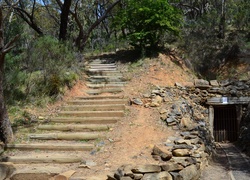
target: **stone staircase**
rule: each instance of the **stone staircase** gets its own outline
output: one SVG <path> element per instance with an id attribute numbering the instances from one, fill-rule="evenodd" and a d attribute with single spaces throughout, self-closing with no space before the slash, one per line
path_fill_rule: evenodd
<path id="1" fill-rule="evenodd" d="M 16 142 L 5 147 L 10 150 L 6 152 L 2 161 L 8 162 L 12 162 L 16 164 L 43 163 L 78 163 L 82 161 L 84 156 L 88 156 L 91 151 L 95 149 L 96 143 L 98 140 L 105 139 L 105 136 L 111 127 L 124 116 L 125 105 L 129 102 L 125 99 L 124 100 L 122 93 L 125 84 L 122 74 L 118 71 L 115 63 L 107 63 L 107 61 L 101 60 L 94 60 L 87 65 L 88 82 L 85 84 L 89 87 L 86 93 L 90 96 L 76 97 L 72 100 L 66 102 L 66 105 L 62 106 L 57 116 L 50 119 L 48 123 L 38 125 L 33 132 L 26 137 L 22 137 L 18 140 L 20 143 Z"/>

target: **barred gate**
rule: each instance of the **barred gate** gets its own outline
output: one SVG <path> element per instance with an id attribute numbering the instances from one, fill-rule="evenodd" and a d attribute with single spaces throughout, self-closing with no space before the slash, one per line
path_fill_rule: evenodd
<path id="1" fill-rule="evenodd" d="M 233 105 L 227 105 L 225 106 L 215 106 L 214 109 L 214 137 L 216 142 L 230 141 L 231 142 L 237 141 L 238 135 L 238 127 L 237 120 L 236 107 Z"/>

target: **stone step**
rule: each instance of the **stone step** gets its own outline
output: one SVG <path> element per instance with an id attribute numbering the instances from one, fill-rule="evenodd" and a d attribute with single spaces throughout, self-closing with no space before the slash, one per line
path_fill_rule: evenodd
<path id="1" fill-rule="evenodd" d="M 128 101 L 125 99 L 106 99 L 98 98 L 98 96 L 96 96 L 96 99 L 82 99 L 67 101 L 67 104 L 72 105 L 104 105 L 117 104 L 115 105 L 120 104 L 128 104 Z"/>
<path id="2" fill-rule="evenodd" d="M 111 70 L 113 71 L 109 70 L 108 71 L 104 70 L 89 70 L 86 72 L 90 75 L 97 75 L 112 76 L 121 76 L 122 75 L 120 71 L 115 71 Z"/>
<path id="3" fill-rule="evenodd" d="M 113 124 L 119 121 L 120 119 L 120 117 L 87 117 L 89 118 L 83 117 L 53 117 L 55 118 L 51 118 L 50 121 L 56 123 L 73 123 L 90 124 Z"/>
<path id="4" fill-rule="evenodd" d="M 96 96 L 96 95 L 94 96 L 77 96 L 76 99 L 87 100 L 94 100 L 92 99 L 99 100 L 106 100 L 104 101 L 113 99 L 117 100 L 121 100 L 124 101 L 124 104 L 128 104 L 126 102 L 127 100 L 121 98 L 125 98 L 123 96 L 119 95 L 106 95 L 108 96 L 104 95 L 106 96 L 100 95 Z"/>
<path id="5" fill-rule="evenodd" d="M 65 144 L 61 144 L 55 143 L 57 144 L 45 143 L 38 143 L 34 144 L 7 144 L 6 147 L 8 149 L 28 150 L 46 150 L 63 151 L 88 151 L 92 150 L 95 146 L 92 144 L 83 143 L 79 144 L 69 144 L 63 143 Z"/>
<path id="6" fill-rule="evenodd" d="M 104 71 L 111 72 L 117 72 L 121 73 L 121 72 L 116 70 L 116 68 L 90 68 L 86 71 L 93 72 L 106 72 Z"/>
<path id="7" fill-rule="evenodd" d="M 125 83 L 125 80 L 124 79 L 116 78 L 107 78 L 109 79 L 101 78 L 98 79 L 94 78 L 89 78 L 88 80 L 89 82 L 98 84 L 99 83 Z"/>
<path id="8" fill-rule="evenodd" d="M 110 88 L 119 87 L 123 87 L 126 85 L 122 83 L 122 84 L 115 83 L 113 84 L 114 83 L 110 84 L 112 83 L 106 84 L 108 83 L 104 84 L 88 84 L 90 83 L 86 84 L 88 86 L 86 87 L 93 88 L 97 88 L 95 89 L 102 88 Z"/>
<path id="9" fill-rule="evenodd" d="M 1 160 L 4 162 L 11 162 L 15 164 L 20 164 L 37 163 L 78 163 L 82 161 L 82 157 L 80 156 L 75 156 L 66 154 L 64 155 L 59 155 L 61 156 L 50 154 L 52 155 L 43 155 L 35 154 L 37 155 L 15 156 L 11 156 L 3 157 Z"/>
<path id="10" fill-rule="evenodd" d="M 97 80 L 89 81 L 89 84 L 97 85 L 98 84 L 102 85 L 111 84 L 115 84 L 122 85 L 126 86 L 127 82 L 123 81 L 124 80 L 112 81 L 114 82 L 102 80 L 101 79 L 99 80 L 98 78 Z"/>
<path id="11" fill-rule="evenodd" d="M 113 68 L 111 67 L 117 67 L 116 64 L 112 63 L 114 64 L 101 64 L 95 63 L 91 63 L 86 66 L 91 67 L 106 67 L 111 68 L 109 67 Z"/>
<path id="12" fill-rule="evenodd" d="M 30 134 L 29 137 L 31 139 L 48 140 L 92 140 L 104 137 L 100 134 L 98 133 L 87 132 L 83 133 L 76 132 L 78 133 L 56 133 L 38 134 Z"/>
<path id="13" fill-rule="evenodd" d="M 85 91 L 87 94 L 92 95 L 96 94 L 109 93 L 118 93 L 123 91 L 123 89 L 121 88 L 109 88 L 107 89 L 103 89 L 95 90 L 91 90 Z"/>
<path id="14" fill-rule="evenodd" d="M 55 125 L 39 125 L 37 128 L 37 129 L 42 130 L 49 130 L 66 131 L 70 131 L 74 132 L 79 131 L 83 132 L 86 131 L 103 131 L 108 130 L 110 126 L 106 125 L 102 125 L 98 124 L 99 125 L 93 124 L 89 124 L 83 125 L 77 124 L 73 124 L 61 125 L 57 124 Z"/>
<path id="15" fill-rule="evenodd" d="M 57 114 L 60 116 L 65 116 L 68 117 L 66 116 L 74 117 L 72 116 L 77 117 L 123 117 L 124 115 L 124 111 L 62 111 Z"/>
<path id="16" fill-rule="evenodd" d="M 94 76 L 89 76 L 89 78 L 96 79 L 121 79 L 124 77 L 122 75 L 118 76 L 101 76 L 95 75 L 97 76 L 92 75 Z"/>
<path id="17" fill-rule="evenodd" d="M 78 105 L 64 106 L 60 108 L 65 111 L 65 110 L 68 111 L 103 111 L 120 110 L 125 110 L 125 105 L 119 104 L 113 104 L 109 105 Z"/>

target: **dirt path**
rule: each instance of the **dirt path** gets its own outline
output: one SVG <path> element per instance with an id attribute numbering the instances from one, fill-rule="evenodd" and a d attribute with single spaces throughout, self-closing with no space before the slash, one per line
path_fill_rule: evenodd
<path id="1" fill-rule="evenodd" d="M 164 146 L 163 144 L 167 139 L 168 136 L 172 136 L 176 133 L 170 128 L 166 127 L 166 125 L 161 122 L 159 115 L 158 108 L 146 108 L 136 105 L 126 106 L 126 117 L 124 118 L 113 127 L 110 132 L 107 132 L 107 139 L 96 143 L 100 145 L 96 152 L 92 152 L 90 156 L 85 158 L 87 161 L 94 162 L 95 165 L 89 168 L 80 169 L 73 177 L 85 177 L 98 176 L 103 177 L 107 174 L 113 173 L 119 166 L 126 164 L 143 164 L 158 163 L 151 156 L 152 147 L 155 145 Z M 184 66 L 182 67 L 175 62 L 164 55 L 160 55 L 159 59 L 146 59 L 144 63 L 138 67 L 132 68 L 126 65 L 120 64 L 120 68 L 124 73 L 125 77 L 129 80 L 123 94 L 129 99 L 141 97 L 145 93 L 150 93 L 152 88 L 156 86 L 174 86 L 174 82 L 180 82 L 191 81 L 193 77 Z"/>

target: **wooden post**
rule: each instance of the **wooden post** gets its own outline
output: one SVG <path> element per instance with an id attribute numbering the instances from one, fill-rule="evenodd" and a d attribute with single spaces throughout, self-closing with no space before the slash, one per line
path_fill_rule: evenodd
<path id="1" fill-rule="evenodd" d="M 213 133 L 214 125 L 214 107 L 213 106 L 209 106 L 209 127 L 211 134 L 212 137 L 214 137 Z"/>

